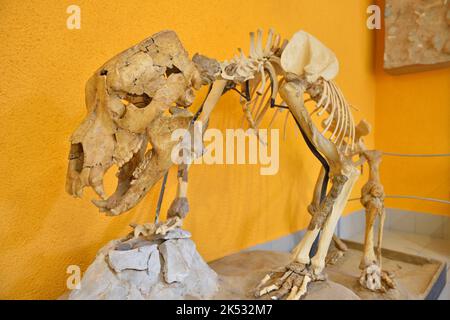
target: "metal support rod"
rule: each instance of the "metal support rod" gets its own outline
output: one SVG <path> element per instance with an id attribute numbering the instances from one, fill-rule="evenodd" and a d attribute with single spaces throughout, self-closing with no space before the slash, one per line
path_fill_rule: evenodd
<path id="1" fill-rule="evenodd" d="M 168 171 L 167 171 L 164 176 L 160 192 L 157 204 L 155 215 L 155 224 L 159 222 L 159 217 L 162 203 L 164 195 L 166 184 L 168 176 Z"/>
<path id="2" fill-rule="evenodd" d="M 321 190 L 320 199 L 321 204 L 325 200 L 329 179 L 329 174 L 330 168 L 328 163 L 324 157 L 320 153 L 311 142 L 306 134 L 295 117 L 293 117 L 307 145 L 311 151 L 315 156 L 321 163 L 324 168 L 325 172 Z M 320 231 L 314 242 L 312 246 L 309 255 L 311 259 L 316 253 L 318 248 L 318 244 L 320 237 Z"/>

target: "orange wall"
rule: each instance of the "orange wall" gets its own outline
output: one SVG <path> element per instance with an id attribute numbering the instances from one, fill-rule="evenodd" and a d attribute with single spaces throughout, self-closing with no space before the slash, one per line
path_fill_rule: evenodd
<path id="1" fill-rule="evenodd" d="M 362 111 L 354 115 L 358 121 L 363 116 L 373 123 L 375 118 L 375 78 L 372 71 L 373 33 L 366 29 L 366 8 L 370 1 L 356 0 L 246 0 L 209 1 L 203 0 L 142 1 L 138 0 L 106 1 L 18 1 L 8 0 L 1 3 L 0 35 L 2 70 L 0 82 L 0 215 L 0 298 L 55 298 L 65 291 L 66 269 L 69 264 L 80 265 L 83 271 L 93 259 L 97 250 L 108 241 L 127 234 L 129 222 L 146 222 L 153 218 L 159 186 L 155 188 L 136 209 L 119 217 L 109 218 L 98 212 L 90 202 L 94 195 L 87 191 L 83 199 L 73 199 L 64 192 L 64 185 L 70 134 L 85 116 L 84 84 L 94 70 L 114 55 L 161 29 L 170 28 L 176 30 L 191 55 L 197 51 L 221 59 L 232 57 L 238 47 L 248 48 L 248 32 L 260 27 L 266 30 L 272 26 L 287 38 L 300 29 L 311 32 L 336 52 L 341 64 L 341 71 L 337 80 L 349 100 Z M 291 118 L 288 127 L 287 141 L 281 143 L 279 175 L 261 177 L 258 166 L 194 166 L 191 172 L 189 193 L 191 208 L 185 227 L 192 232 L 201 253 L 208 261 L 258 243 L 265 242 L 304 228 L 309 220 L 306 209 L 319 168 L 318 161 L 310 154 Z M 212 119 L 211 127 L 228 128 L 240 126 L 241 113 L 237 96 L 230 93 L 221 102 Z M 81 30 L 66 30 L 66 7 L 74 3 L 81 7 Z M 175 194 L 175 175 L 171 172 L 162 213 L 166 211 L 170 200 Z M 110 191 L 114 187 L 111 173 L 106 185 Z M 353 203 L 348 212 L 358 208 L 358 203 Z M 282 128 L 281 117 L 274 127 Z M 359 186 L 352 197 L 358 197 Z M 368 143 L 373 144 L 373 134 Z"/>
<path id="2" fill-rule="evenodd" d="M 377 148 L 387 152 L 421 154 L 428 154 L 435 153 L 442 154 L 450 152 L 450 68 L 432 71 L 393 76 L 386 73 L 383 69 L 383 32 L 378 32 L 376 42 L 376 105 L 375 109 L 376 125 L 375 135 Z M 383 183 L 387 194 L 402 195 L 410 195 L 450 200 L 450 158 L 412 158 L 384 157 L 381 169 Z M 448 204 L 444 204 L 415 200 L 389 199 L 385 201 L 387 207 L 445 215 L 450 215 L 450 208 Z"/>

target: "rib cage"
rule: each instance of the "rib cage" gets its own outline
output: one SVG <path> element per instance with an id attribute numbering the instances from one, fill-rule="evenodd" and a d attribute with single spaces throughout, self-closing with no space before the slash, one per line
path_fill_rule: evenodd
<path id="1" fill-rule="evenodd" d="M 323 130 L 322 128 L 321 134 L 336 145 L 340 149 L 345 148 L 343 151 L 347 153 L 354 150 L 355 142 L 355 125 L 352 113 L 351 114 L 350 106 L 339 87 L 332 81 L 322 79 L 318 81 L 322 88 L 322 93 L 318 101 L 316 101 L 316 107 L 310 116 L 316 115 L 319 119 L 325 112 L 329 115 L 322 123 Z"/>
<path id="2" fill-rule="evenodd" d="M 245 92 L 245 85 L 249 85 L 250 96 L 248 101 L 241 97 L 241 103 L 244 113 L 244 117 L 248 122 L 250 128 L 257 130 L 263 119 L 270 108 L 272 101 L 278 98 L 278 89 L 284 80 L 284 74 L 280 74 L 275 70 L 282 70 L 280 62 L 280 56 L 288 41 L 284 41 L 281 45 L 281 37 L 271 29 L 268 35 L 266 44 L 263 49 L 262 31 L 258 30 L 256 34 L 254 32 L 250 33 L 250 47 L 249 58 L 245 57 L 240 49 L 240 56 L 234 58 L 241 60 L 245 59 L 247 63 L 251 62 L 252 67 L 255 77 L 241 86 Z M 353 152 L 355 147 L 355 123 L 350 107 L 341 90 L 333 81 L 320 78 L 310 87 L 320 87 L 321 91 L 320 97 L 310 93 L 311 100 L 315 102 L 315 107 L 311 114 L 312 120 L 322 126 L 321 134 L 346 154 Z M 282 108 L 275 108 L 272 118 L 269 123 L 270 129 Z M 286 127 L 289 112 L 284 122 Z M 329 115 L 321 122 L 324 114 Z M 282 101 L 281 106 L 287 106 Z"/>

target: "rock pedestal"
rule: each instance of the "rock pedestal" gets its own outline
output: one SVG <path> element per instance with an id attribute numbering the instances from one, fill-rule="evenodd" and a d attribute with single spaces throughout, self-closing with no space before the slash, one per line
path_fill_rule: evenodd
<path id="1" fill-rule="evenodd" d="M 80 284 L 80 289 L 73 290 L 68 297 L 72 300 L 86 299 L 101 300 L 129 300 L 182 299 L 207 299 L 213 296 L 217 290 L 217 275 L 205 262 L 197 251 L 194 243 L 190 238 L 190 233 L 180 229 L 175 229 L 162 236 L 156 237 L 150 241 L 144 238 L 139 238 L 126 241 L 122 240 L 113 240 L 99 251 L 95 260 L 89 267 L 85 273 Z"/>

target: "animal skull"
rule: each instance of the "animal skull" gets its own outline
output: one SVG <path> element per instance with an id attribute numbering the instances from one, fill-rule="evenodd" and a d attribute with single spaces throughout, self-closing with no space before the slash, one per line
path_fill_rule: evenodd
<path id="1" fill-rule="evenodd" d="M 111 215 L 117 215 L 132 208 L 164 174 L 172 164 L 170 154 L 176 142 L 171 141 L 171 133 L 178 128 L 187 128 L 192 117 L 191 113 L 184 108 L 190 106 L 194 99 L 194 90 L 201 87 L 202 79 L 174 31 L 162 31 L 117 55 L 102 66 L 88 81 L 86 87 L 86 98 L 87 116 L 72 135 L 66 184 L 66 191 L 73 196 L 80 197 L 84 187 L 91 186 L 102 199 L 93 201 L 101 210 Z M 103 186 L 103 175 L 115 164 L 119 167 L 117 189 L 108 199 Z M 146 152 L 148 142 L 152 148 Z"/>

